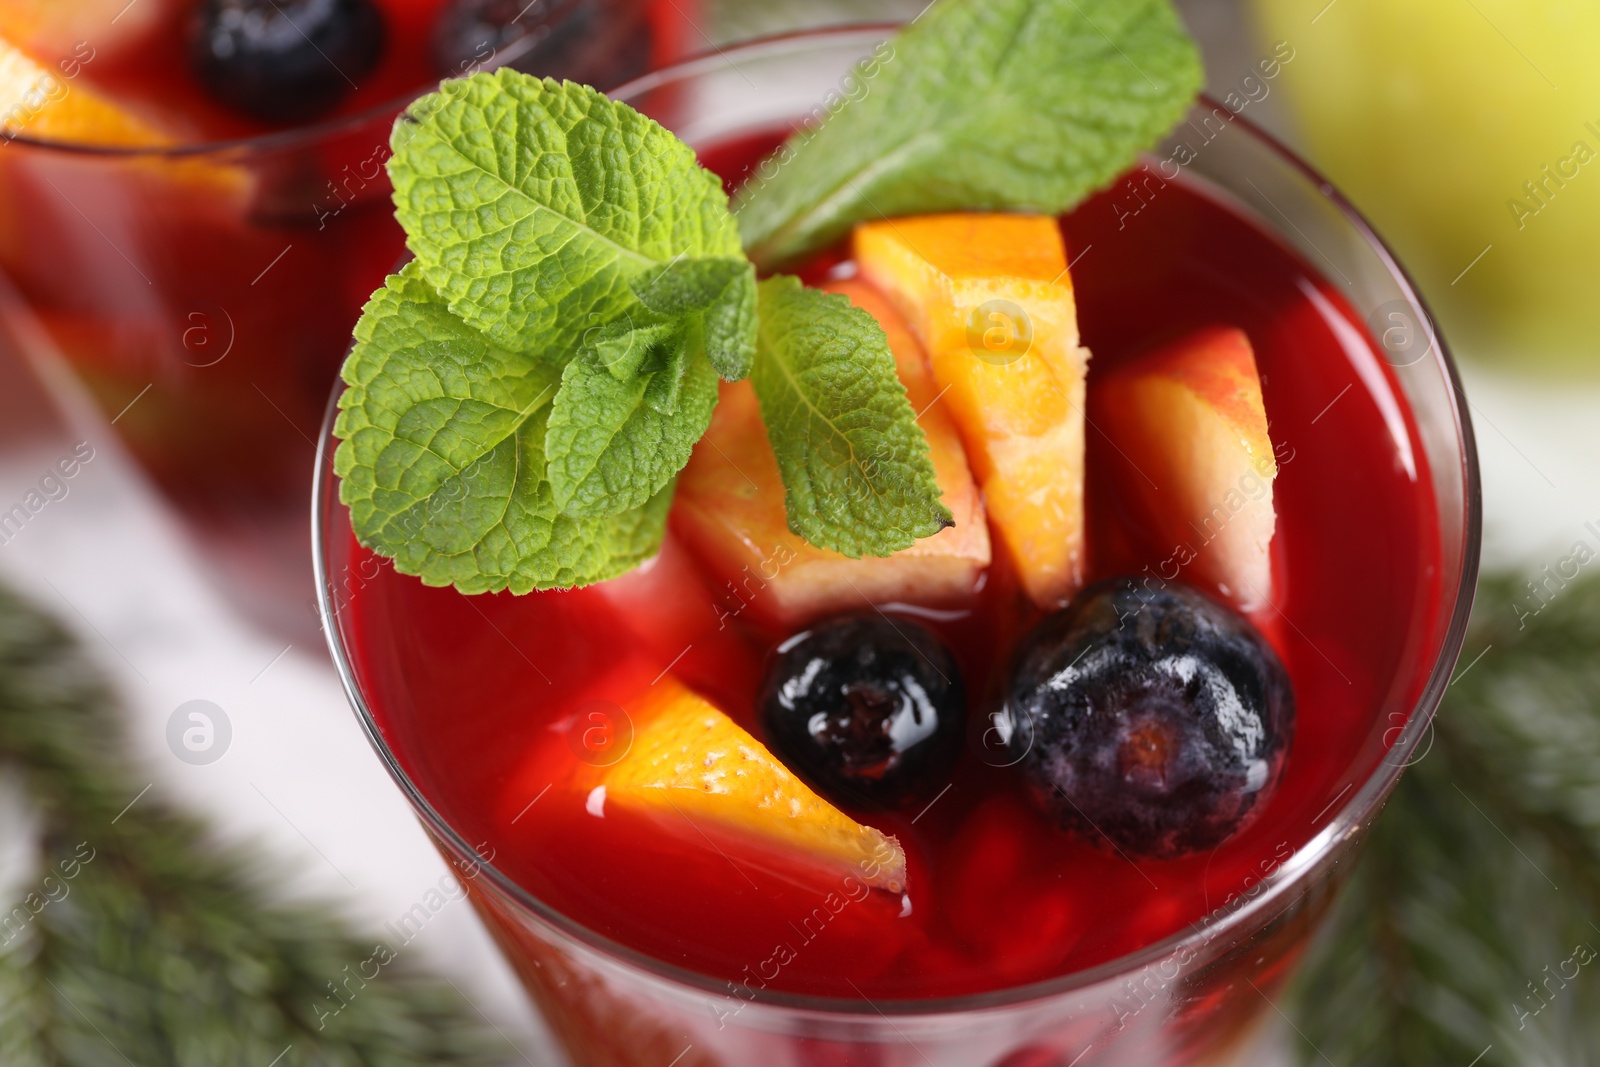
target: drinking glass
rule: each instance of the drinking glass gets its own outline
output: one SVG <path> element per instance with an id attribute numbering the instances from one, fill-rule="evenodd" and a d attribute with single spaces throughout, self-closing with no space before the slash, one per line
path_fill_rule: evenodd
<path id="1" fill-rule="evenodd" d="M 1365 724 L 1362 754 L 1307 827 L 1307 842 L 1190 928 L 1113 961 L 1036 984 L 947 999 L 877 1001 L 762 991 L 752 1002 L 733 994 L 733 984 L 684 970 L 611 941 L 556 911 L 495 868 L 492 847 L 457 833 L 408 774 L 368 705 L 343 608 L 363 585 L 362 566 L 331 468 L 336 385 L 321 433 L 313 511 L 316 575 L 326 636 L 351 703 L 372 744 L 445 857 L 456 868 L 474 904 L 575 1064 L 588 1067 L 872 1065 L 876 1067 L 1073 1067 L 1229 1062 L 1256 1032 L 1355 858 L 1359 845 L 1407 763 L 1418 757 L 1462 644 L 1478 567 L 1481 495 L 1473 439 L 1455 368 L 1412 285 L 1380 240 L 1336 191 L 1286 150 L 1217 103 L 1202 99 L 1189 118 L 1145 163 L 1164 180 L 1194 183 L 1247 216 L 1341 283 L 1343 294 L 1368 322 L 1416 419 L 1429 473 L 1416 491 L 1431 494 L 1440 518 L 1440 574 L 1428 589 L 1393 680 Z M 881 26 L 815 32 L 747 44 L 645 77 L 614 94 L 700 146 L 802 122 L 891 31 Z"/>
<path id="2" fill-rule="evenodd" d="M 89 400 L 129 452 L 176 510 L 226 594 L 251 617 L 282 632 L 315 638 L 316 616 L 303 509 L 327 383 L 341 362 L 360 309 L 404 250 L 404 235 L 394 220 L 385 165 L 394 118 L 416 93 L 355 115 L 240 140 L 142 148 L 109 148 L 37 140 L 23 132 L 0 142 L 0 321 L 52 381 Z M 565 4 L 549 36 L 526 36 L 492 61 L 556 63 L 570 77 L 610 86 L 681 54 L 693 0 L 582 0 Z M 548 46 L 536 56 L 511 53 L 537 41 Z"/>

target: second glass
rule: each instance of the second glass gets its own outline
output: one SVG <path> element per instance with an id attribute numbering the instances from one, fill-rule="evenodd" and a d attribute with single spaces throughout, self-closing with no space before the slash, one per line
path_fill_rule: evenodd
<path id="1" fill-rule="evenodd" d="M 385 164 L 393 121 L 409 95 L 354 116 L 231 142 L 206 142 L 148 149 L 102 148 L 8 136 L 0 154 L 0 316 L 38 363 L 67 368 L 184 521 L 225 592 L 247 615 L 281 632 L 314 640 L 316 618 L 304 522 L 307 477 L 329 375 L 339 367 L 360 309 L 403 252 L 404 236 L 394 219 Z M 687 0 L 582 0 L 561 6 L 554 33 L 517 42 L 562 43 L 559 57 L 539 51 L 520 58 L 561 66 L 566 76 L 611 84 L 681 55 L 690 26 Z M 415 71 L 416 91 L 426 88 L 430 71 Z M 520 61 L 512 48 L 497 60 Z"/>

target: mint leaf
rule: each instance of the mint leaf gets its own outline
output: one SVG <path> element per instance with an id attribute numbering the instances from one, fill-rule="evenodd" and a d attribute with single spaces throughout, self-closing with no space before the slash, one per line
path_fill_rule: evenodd
<path id="1" fill-rule="evenodd" d="M 631 286 L 642 304 L 653 313 L 678 317 L 690 312 L 703 312 L 699 317 L 704 331 L 706 353 L 723 380 L 736 381 L 748 376 L 756 345 L 756 277 L 753 265 L 741 256 L 737 259 L 683 259 L 672 262 L 660 270 L 637 276 Z"/>
<path id="2" fill-rule="evenodd" d="M 743 256 L 736 258 L 679 259 L 634 278 L 630 285 L 642 304 L 651 311 L 664 315 L 678 315 L 688 311 L 703 309 L 722 299 L 731 288 L 748 280 L 754 286 L 754 269 Z"/>
<path id="3" fill-rule="evenodd" d="M 788 527 L 811 543 L 852 557 L 888 555 L 953 524 L 951 513 L 943 504 L 926 441 L 899 377 L 885 335 L 875 319 L 842 296 L 804 287 L 794 277 L 781 276 L 761 282 L 757 352 L 751 378 L 785 486 Z"/>
<path id="4" fill-rule="evenodd" d="M 399 559 L 418 541 L 441 551 L 456 551 L 482 539 L 507 518 L 505 504 L 517 479 L 529 475 L 517 466 L 516 440 L 533 415 L 553 401 L 559 381 L 557 369 L 529 361 L 492 343 L 453 316 L 421 276 L 414 260 L 372 297 L 355 328 L 356 343 L 342 373 L 347 384 L 334 433 L 343 440 L 334 458 L 343 500 L 351 509 L 356 533 L 367 546 Z"/>
<path id="5" fill-rule="evenodd" d="M 701 322 L 707 356 L 722 378 L 727 381 L 738 381 L 749 375 L 755 354 L 757 329 L 757 287 L 754 266 L 747 263 L 747 269 L 702 313 Z"/>
<path id="6" fill-rule="evenodd" d="M 591 583 L 624 572 L 653 553 L 659 545 L 671 496 L 670 486 L 635 509 L 604 519 L 581 519 L 561 514 L 546 476 L 544 448 L 548 416 L 560 382 L 557 368 L 500 347 L 453 315 L 413 261 L 372 297 L 356 327 L 356 343 L 343 371 L 347 386 L 334 432 L 341 440 L 333 464 L 360 543 L 394 560 L 397 571 L 469 593 L 509 590 L 517 593 Z"/>
<path id="7" fill-rule="evenodd" d="M 672 343 L 653 345 L 637 376 L 620 382 L 594 353 L 585 353 L 567 364 L 549 421 L 545 443 L 553 501 L 566 515 L 603 516 L 640 506 L 666 486 L 688 461 L 692 448 L 708 427 L 718 394 L 717 376 L 698 342 L 698 330 L 693 337 L 675 336 Z"/>
<path id="8" fill-rule="evenodd" d="M 644 363 L 655 349 L 665 346 L 681 345 L 684 329 L 681 324 L 674 322 L 650 322 L 636 323 L 631 315 L 626 316 L 603 327 L 597 327 L 586 336 L 586 348 L 592 350 L 595 360 L 620 382 L 628 382 L 637 376 Z"/>
<path id="9" fill-rule="evenodd" d="M 612 322 L 637 303 L 629 282 L 677 259 L 743 257 L 720 180 L 699 166 L 692 150 L 650 119 L 586 86 L 538 79 L 502 67 L 498 72 L 445 81 L 438 92 L 418 100 L 396 126 L 389 168 L 398 216 L 425 277 L 458 316 L 499 345 L 563 364 L 577 351 L 586 330 Z"/>
<path id="10" fill-rule="evenodd" d="M 940 211 L 1024 209 L 1051 214 L 1062 213 L 1121 172 L 1178 122 L 1203 83 L 1199 58 L 1168 0 L 943 0 L 898 35 L 889 47 L 858 67 L 843 103 L 820 127 L 795 137 L 737 193 L 736 210 L 746 250 L 766 270 L 782 265 L 842 238 L 856 221 Z"/>

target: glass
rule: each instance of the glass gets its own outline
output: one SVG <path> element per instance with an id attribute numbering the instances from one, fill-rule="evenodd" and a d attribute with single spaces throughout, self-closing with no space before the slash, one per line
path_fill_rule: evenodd
<path id="1" fill-rule="evenodd" d="M 1390 690 L 1372 716 L 1355 779 L 1330 792 L 1308 843 L 1191 929 L 1105 964 L 1033 985 L 960 998 L 880 1002 L 764 992 L 752 1003 L 731 995 L 729 984 L 650 958 L 593 933 L 526 892 L 494 866 L 492 849 L 456 833 L 408 777 L 369 708 L 349 652 L 351 633 L 341 609 L 364 583 L 330 466 L 336 386 L 323 429 L 313 504 L 313 538 L 323 621 L 337 669 L 369 738 L 448 861 L 456 868 L 482 916 L 576 1064 L 612 1067 L 764 1063 L 1029 1067 L 1226 1062 L 1255 1032 L 1334 895 L 1368 826 L 1407 763 L 1418 754 L 1461 647 L 1476 577 L 1480 532 L 1480 495 L 1472 435 L 1454 367 L 1407 278 L 1374 234 L 1333 189 L 1274 142 L 1207 100 L 1146 162 L 1163 179 L 1202 184 L 1328 273 L 1370 324 L 1416 417 L 1432 480 L 1418 488 L 1433 493 L 1441 520 L 1440 571 Z M 802 119 L 890 31 L 877 27 L 822 32 L 753 43 L 646 77 L 615 94 L 674 128 L 691 143 L 713 143 Z"/>
<path id="2" fill-rule="evenodd" d="M 404 235 L 394 220 L 385 163 L 394 117 L 414 93 L 357 115 L 243 140 L 151 149 L 112 149 L 11 138 L 0 147 L 0 316 L 53 381 L 74 380 L 188 526 L 223 589 L 249 616 L 289 635 L 314 636 L 316 598 L 306 582 L 308 553 L 303 517 L 308 473 L 329 377 L 339 367 L 361 307 L 404 250 Z M 689 0 L 586 0 L 564 6 L 558 35 L 525 37 L 497 59 L 560 65 L 565 76 L 612 84 L 682 54 Z M 518 46 L 563 41 L 561 53 L 512 54 Z M 432 73 L 417 71 L 418 93 Z"/>

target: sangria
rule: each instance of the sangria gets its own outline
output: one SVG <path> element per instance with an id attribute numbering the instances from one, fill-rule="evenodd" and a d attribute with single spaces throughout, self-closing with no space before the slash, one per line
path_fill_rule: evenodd
<path id="1" fill-rule="evenodd" d="M 770 369 L 716 386 L 715 410 L 670 492 L 660 544 L 604 580 L 513 595 L 518 577 L 488 578 L 490 537 L 471 549 L 473 572 L 440 541 L 392 552 L 392 527 L 472 514 L 471 486 L 426 514 L 384 502 L 409 492 L 407 479 L 342 455 L 381 428 L 367 408 L 382 372 L 361 351 L 397 334 L 375 315 L 346 371 L 338 478 L 332 460 L 335 404 L 324 427 L 314 539 L 329 643 L 363 725 L 576 1064 L 1048 1065 L 1225 1062 L 1265 1017 L 1368 824 L 1422 737 L 1460 647 L 1476 564 L 1479 514 L 1471 436 L 1443 348 L 1398 354 L 1375 339 L 1374 316 L 1423 313 L 1404 277 L 1365 226 L 1318 178 L 1220 104 L 1204 99 L 1134 168 L 1060 218 L 975 210 L 873 219 L 787 265 L 812 296 L 762 291 L 761 329 L 777 331 L 779 299 L 829 315 L 870 315 L 892 358 L 944 507 L 933 531 L 893 554 L 820 548 L 796 511 L 795 459 L 774 425 L 790 418 Z M 730 191 L 759 180 L 814 101 L 881 55 L 882 30 L 847 30 L 753 44 L 647 78 L 615 95 L 682 132 Z M 446 457 L 470 427 L 389 427 L 379 457 L 413 456 L 426 439 Z M 499 357 L 499 340 L 431 333 L 435 368 Z M 390 281 L 387 299 L 424 291 L 419 271 Z M 858 500 L 836 500 L 846 514 L 880 514 Z M 872 535 L 864 518 L 835 537 Z M 493 483 L 492 455 L 470 473 Z M 867 371 L 831 378 L 848 392 Z"/>

